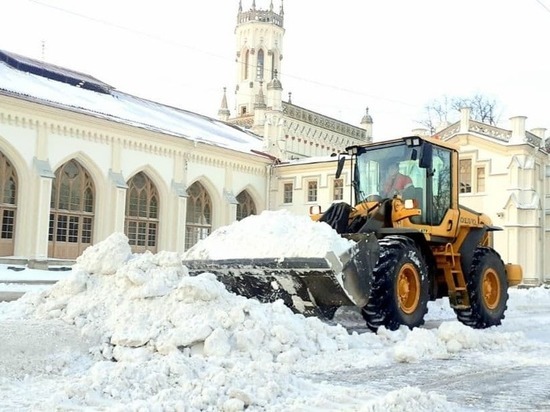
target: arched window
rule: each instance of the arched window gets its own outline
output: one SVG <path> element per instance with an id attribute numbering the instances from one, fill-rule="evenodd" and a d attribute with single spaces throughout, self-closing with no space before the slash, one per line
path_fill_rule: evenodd
<path id="1" fill-rule="evenodd" d="M 244 75 L 243 79 L 248 79 L 249 77 L 249 63 L 250 65 L 249 58 L 249 54 L 250 56 L 249 50 L 246 50 L 244 62 L 244 66 L 243 75 Z"/>
<path id="2" fill-rule="evenodd" d="M 257 61 L 257 79 L 261 81 L 264 77 L 264 53 L 262 49 L 261 48 L 258 52 Z"/>
<path id="3" fill-rule="evenodd" d="M 79 256 L 85 248 L 91 245 L 93 238 L 94 204 L 95 193 L 94 186 L 91 176 L 83 166 L 74 159 L 62 165 L 56 172 L 52 186 L 49 231 L 48 256 L 56 258 L 66 258 L 73 259 Z"/>
<path id="4" fill-rule="evenodd" d="M 203 185 L 198 182 L 196 182 L 188 188 L 187 192 L 188 196 L 187 201 L 186 226 L 185 243 L 185 248 L 188 249 L 199 241 L 205 238 L 211 233 L 212 225 L 212 202 L 210 197 Z"/>
<path id="5" fill-rule="evenodd" d="M 277 72 L 275 58 L 276 54 L 275 51 L 272 55 L 271 60 L 271 80 L 276 79 L 277 77 Z"/>
<path id="6" fill-rule="evenodd" d="M 144 172 L 139 172 L 129 180 L 126 199 L 125 218 L 125 233 L 129 239 L 129 243 L 134 253 L 142 253 L 148 250 L 153 253 L 157 253 L 158 239 L 159 215 L 159 197 L 157 189 L 149 177 Z"/>
<path id="7" fill-rule="evenodd" d="M 13 255 L 14 247 L 15 220 L 16 212 L 17 186 L 17 176 L 14 168 L 9 160 L 0 151 L 0 214 L 2 221 L 2 225 L 0 235 L 0 256 L 9 256 Z"/>
<path id="8" fill-rule="evenodd" d="M 256 208 L 253 200 L 249 193 L 245 190 L 240 193 L 236 198 L 238 202 L 237 206 L 236 219 L 241 220 L 248 216 L 256 214 Z"/>

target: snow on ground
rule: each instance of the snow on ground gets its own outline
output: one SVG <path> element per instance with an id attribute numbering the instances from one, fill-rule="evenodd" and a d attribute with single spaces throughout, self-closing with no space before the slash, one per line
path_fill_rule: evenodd
<path id="1" fill-rule="evenodd" d="M 0 323 L 12 328 L 1 344 L 15 362 L 0 358 L 0 365 L 5 371 L 0 378 L 0 395 L 8 400 L 0 410 L 20 409 L 24 406 L 30 410 L 112 410 L 237 411 L 246 410 L 449 411 L 462 409 L 441 395 L 409 386 L 384 393 L 374 389 L 359 393 L 351 387 L 311 381 L 308 376 L 352 368 L 368 368 L 396 363 L 410 363 L 433 359 L 449 359 L 464 351 L 526 346 L 522 332 L 504 332 L 497 328 L 480 331 L 469 328 L 455 321 L 453 313 L 442 299 L 431 305 L 427 319 L 446 319 L 437 328 L 389 331 L 382 328 L 378 333 L 349 333 L 338 321 L 330 323 L 294 314 L 280 302 L 266 304 L 229 293 L 214 275 L 206 273 L 190 277 L 181 262 L 182 255 L 169 252 L 132 254 L 125 235 L 116 232 L 104 241 L 86 250 L 78 259 L 71 272 L 49 289 L 29 292 L 16 302 L 0 303 Z M 323 223 L 307 221 L 284 212 L 265 212 L 221 229 L 188 252 L 196 257 L 260 256 L 270 254 L 302 256 L 323 255 L 327 248 L 343 247 L 338 235 Z M 511 290 L 510 307 L 518 309 L 538 299 L 549 301 L 550 289 L 536 288 L 529 290 Z M 43 328 L 40 336 L 26 336 L 16 325 L 30 324 Z M 36 355 L 31 363 L 21 354 L 38 345 L 44 353 Z M 242 242 L 260 227 L 270 236 Z M 342 324 L 353 318 L 353 312 L 342 311 Z M 48 359 L 47 347 L 59 351 Z M 80 336 L 70 334 L 75 327 Z"/>

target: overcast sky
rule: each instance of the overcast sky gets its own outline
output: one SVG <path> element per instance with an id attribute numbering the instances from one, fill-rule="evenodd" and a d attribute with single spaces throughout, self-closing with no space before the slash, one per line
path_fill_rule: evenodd
<path id="1" fill-rule="evenodd" d="M 549 54 L 550 0 L 339 0 L 285 0 L 285 33 L 281 77 L 285 101 L 290 91 L 294 104 L 358 125 L 367 106 L 374 120 L 375 140 L 407 135 L 424 116 L 424 107 L 435 99 L 481 94 L 497 101 L 500 125 L 509 129 L 509 117 L 519 115 L 527 116 L 527 128 L 550 127 L 550 112 L 547 102 L 550 91 Z M 0 48 L 87 73 L 125 92 L 215 117 L 219 108 L 223 87 L 227 87 L 229 103 L 233 114 L 236 68 L 234 31 L 239 0 L 178 1 L 172 0 L 141 2 L 126 0 L 2 0 L 4 18 L 0 27 Z M 270 0 L 256 0 L 257 8 L 267 8 Z M 251 8 L 252 0 L 242 0 L 244 10 Z M 282 0 L 273 0 L 276 11 Z"/>

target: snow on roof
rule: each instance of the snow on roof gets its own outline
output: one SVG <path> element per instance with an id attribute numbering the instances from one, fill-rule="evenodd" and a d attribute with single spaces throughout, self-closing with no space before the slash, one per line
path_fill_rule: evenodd
<path id="1" fill-rule="evenodd" d="M 127 94 L 113 89 L 108 93 L 102 93 L 69 84 L 46 77 L 18 69 L 0 60 L 0 94 L 11 95 L 32 99 L 44 104 L 57 105 L 70 110 L 149 130 L 208 144 L 248 153 L 252 150 L 261 150 L 263 145 L 261 137 L 239 128 L 199 114 L 169 106 Z"/>

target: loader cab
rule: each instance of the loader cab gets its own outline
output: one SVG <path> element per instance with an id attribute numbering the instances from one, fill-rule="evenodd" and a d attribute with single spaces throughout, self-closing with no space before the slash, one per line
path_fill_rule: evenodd
<path id="1" fill-rule="evenodd" d="M 453 197 L 452 174 L 453 152 L 451 148 L 436 144 L 417 136 L 409 136 L 401 139 L 373 144 L 366 146 L 353 146 L 348 149 L 348 153 L 353 155 L 355 161 L 353 167 L 353 186 L 356 203 L 379 200 L 399 195 L 405 200 L 411 199 L 415 207 L 421 209 L 421 215 L 412 218 L 414 224 L 434 226 L 441 225 L 448 210 L 454 207 Z"/>

